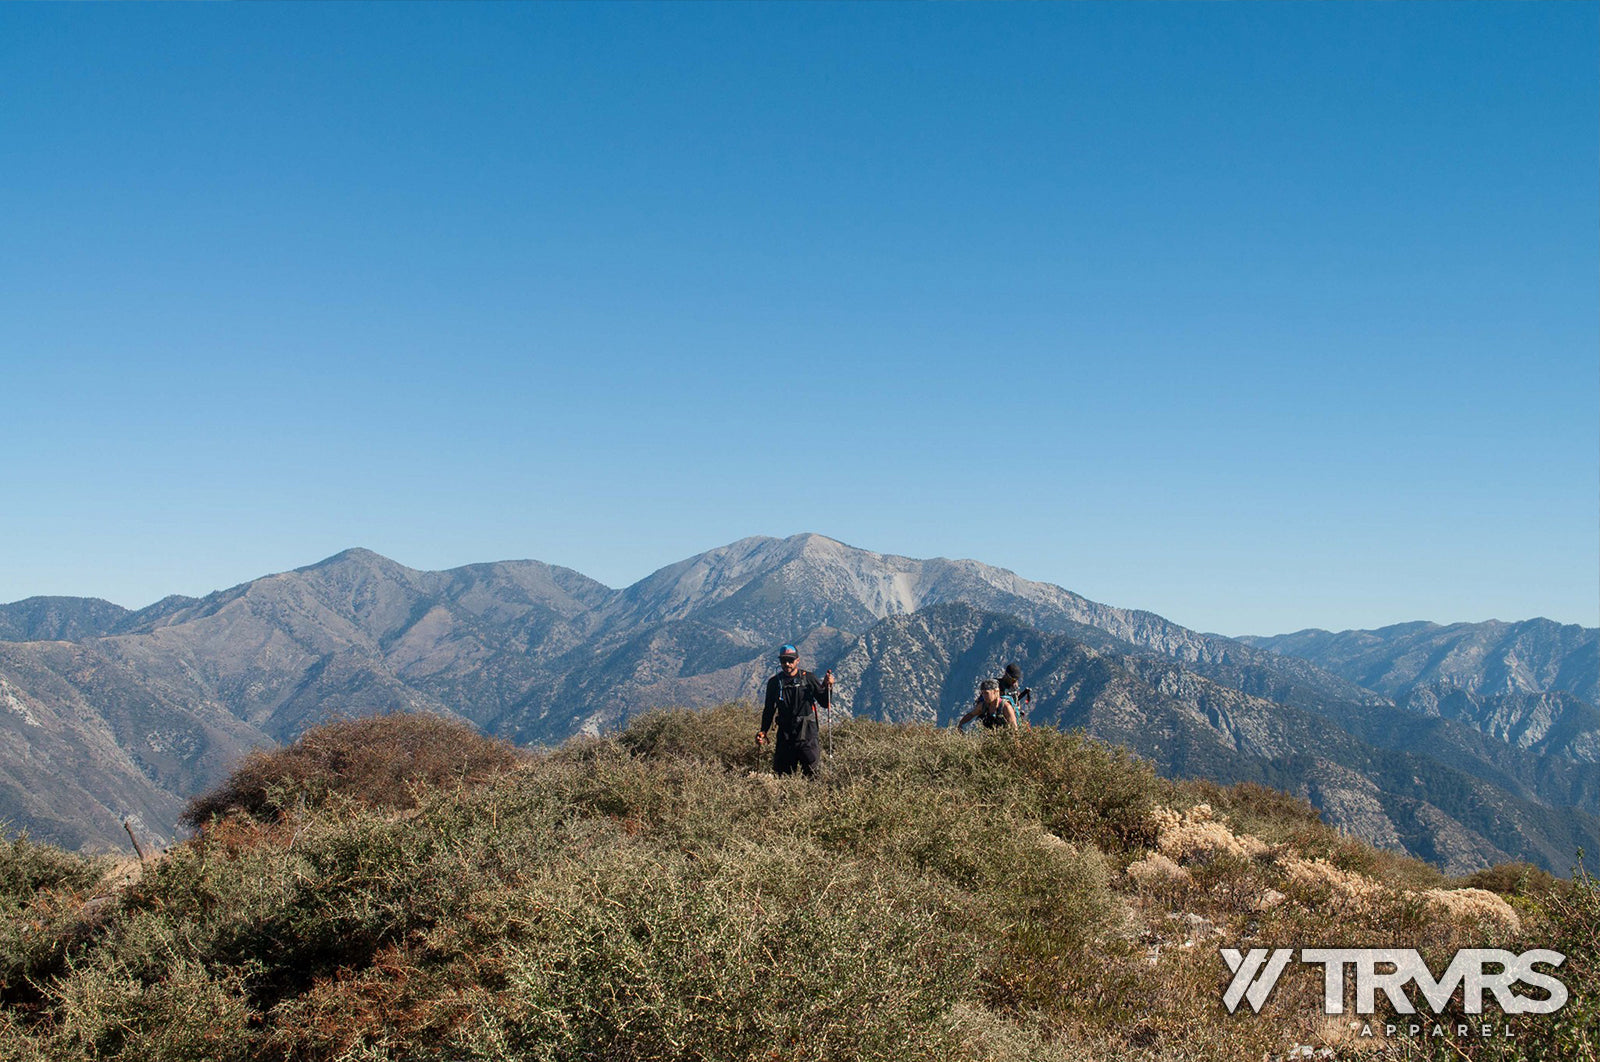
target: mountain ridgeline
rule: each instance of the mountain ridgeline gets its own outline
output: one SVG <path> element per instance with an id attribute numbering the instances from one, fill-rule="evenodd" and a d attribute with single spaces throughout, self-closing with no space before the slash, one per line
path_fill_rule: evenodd
<path id="1" fill-rule="evenodd" d="M 1599 631 L 1554 626 L 1560 637 L 1512 638 L 1516 667 L 1488 649 L 1433 669 L 1408 662 L 1428 651 L 1396 639 L 1394 664 L 1368 639 L 1358 653 L 1316 654 L 1317 638 L 1236 640 L 1190 631 L 1151 613 L 1113 608 L 972 560 L 914 560 L 862 551 L 817 535 L 742 540 L 667 567 L 616 591 L 571 570 L 531 561 L 479 564 L 442 572 L 415 571 L 363 549 L 197 599 L 173 597 L 136 613 L 95 599 L 37 598 L 0 607 L 0 819 L 71 848 L 118 846 L 125 817 L 151 837 L 169 838 L 186 798 L 218 782 L 246 749 L 287 741 L 328 716 L 415 710 L 462 718 L 519 743 L 556 743 L 576 733 L 608 731 L 644 709 L 755 697 L 780 642 L 799 643 L 807 666 L 838 671 L 840 711 L 885 720 L 947 724 L 966 708 L 979 679 L 1016 660 L 1035 692 L 1033 723 L 1075 727 L 1131 747 L 1166 773 L 1266 783 L 1310 799 L 1331 823 L 1382 846 L 1423 856 L 1456 873 L 1523 858 L 1565 874 L 1575 851 L 1600 831 L 1600 738 L 1592 665 Z M 1452 626 L 1451 636 L 1497 646 L 1496 635 Z M 1373 676 L 1410 676 L 1387 685 Z"/>

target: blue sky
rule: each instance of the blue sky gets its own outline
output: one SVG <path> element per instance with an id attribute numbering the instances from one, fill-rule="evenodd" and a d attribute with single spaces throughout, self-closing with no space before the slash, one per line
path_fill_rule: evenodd
<path id="1" fill-rule="evenodd" d="M 674 560 L 744 536 L 812 530 L 883 553 L 973 557 L 1113 603 L 1229 634 L 1497 618 L 1600 623 L 1600 66 L 1597 4 L 1087 5 L 3 5 L 0 17 L 0 602 L 40 594 L 98 595 L 135 608 L 172 592 L 200 594 L 362 544 L 419 569 L 531 556 L 622 586 Z"/>

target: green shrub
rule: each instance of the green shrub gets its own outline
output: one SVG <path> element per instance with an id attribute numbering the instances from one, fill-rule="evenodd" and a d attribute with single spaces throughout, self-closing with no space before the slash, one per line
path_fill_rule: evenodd
<path id="1" fill-rule="evenodd" d="M 0 840 L 0 1005 L 30 1004 L 40 998 L 35 982 L 61 971 L 69 955 L 82 949 L 98 925 L 93 910 L 85 912 L 84 903 L 90 891 L 105 877 L 112 863 L 109 859 L 83 857 L 30 841 L 25 834 L 10 841 Z"/>
<path id="2" fill-rule="evenodd" d="M 256 1057 L 260 1038 L 234 978 L 217 979 L 192 959 L 178 956 L 156 981 L 101 967 L 92 968 L 69 980 L 61 994 L 59 1032 L 47 1041 L 47 1054 L 99 1059 L 122 1059 L 138 1062 L 240 1062 Z"/>
<path id="3" fill-rule="evenodd" d="M 929 931 L 955 914 L 950 897 L 922 883 L 814 849 L 734 845 L 716 857 L 690 859 L 624 840 L 580 864 L 558 865 L 540 884 L 538 903 L 529 905 L 527 936 L 509 948 L 498 1006 L 460 1036 L 469 1043 L 503 1045 L 520 1058 L 680 1059 L 778 1057 L 943 1059 L 949 1046 L 935 1019 L 971 987 L 976 968 L 977 943 Z"/>
<path id="4" fill-rule="evenodd" d="M 0 913 L 28 904 L 40 890 L 82 890 L 92 887 L 105 875 L 109 865 L 107 860 L 82 856 L 66 852 L 51 845 L 34 843 L 24 832 L 12 840 L 4 840 L 4 831 L 0 829 Z"/>
<path id="5" fill-rule="evenodd" d="M 1539 896 L 1539 903 L 1525 920 L 1523 937 L 1515 949 L 1547 948 L 1565 955 L 1565 961 L 1555 973 L 1569 990 L 1569 1002 L 1556 1014 L 1519 1021 L 1519 1040 L 1514 1053 L 1504 1052 L 1498 1057 L 1515 1057 L 1535 1062 L 1595 1062 L 1600 1056 L 1600 882 L 1583 866 L 1583 852 L 1578 852 L 1571 883 L 1552 879 L 1547 884 L 1532 874 L 1518 873 L 1519 885 L 1534 881 L 1549 887 L 1532 890 Z M 1495 867 L 1490 869 L 1491 880 L 1504 880 Z"/>
<path id="6" fill-rule="evenodd" d="M 764 751 L 754 742 L 760 719 L 760 710 L 746 702 L 736 702 L 702 710 L 682 709 L 658 709 L 633 719 L 617 739 L 619 745 L 633 754 L 656 758 L 683 757 L 744 771 L 757 770 L 762 766 L 764 755 L 770 758 L 770 746 Z"/>
<path id="7" fill-rule="evenodd" d="M 1547 895 L 1559 887 L 1560 883 L 1553 875 L 1541 868 L 1526 862 L 1502 863 L 1471 874 L 1459 881 L 1455 886 L 1485 889 L 1510 897 L 1534 898 Z"/>

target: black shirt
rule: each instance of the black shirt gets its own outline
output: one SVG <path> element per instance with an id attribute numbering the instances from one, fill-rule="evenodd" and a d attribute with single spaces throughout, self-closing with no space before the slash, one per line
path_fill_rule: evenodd
<path id="1" fill-rule="evenodd" d="M 798 670 L 792 677 L 781 672 L 771 677 L 767 684 L 761 727 L 762 732 L 770 730 L 776 716 L 779 735 L 795 740 L 815 739 L 818 733 L 815 718 L 815 709 L 829 707 L 829 689 L 810 672 Z"/>

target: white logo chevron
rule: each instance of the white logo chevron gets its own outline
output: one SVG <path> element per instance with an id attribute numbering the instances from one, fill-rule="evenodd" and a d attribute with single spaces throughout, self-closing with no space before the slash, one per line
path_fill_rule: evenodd
<path id="1" fill-rule="evenodd" d="M 1243 955 L 1238 949 L 1221 949 L 1220 953 L 1235 975 L 1222 999 L 1229 1013 L 1233 1013 L 1242 999 L 1246 999 L 1257 1014 L 1275 987 L 1281 974 L 1293 955 L 1293 949 L 1279 948 L 1269 953 L 1268 949 L 1257 948 Z"/>

